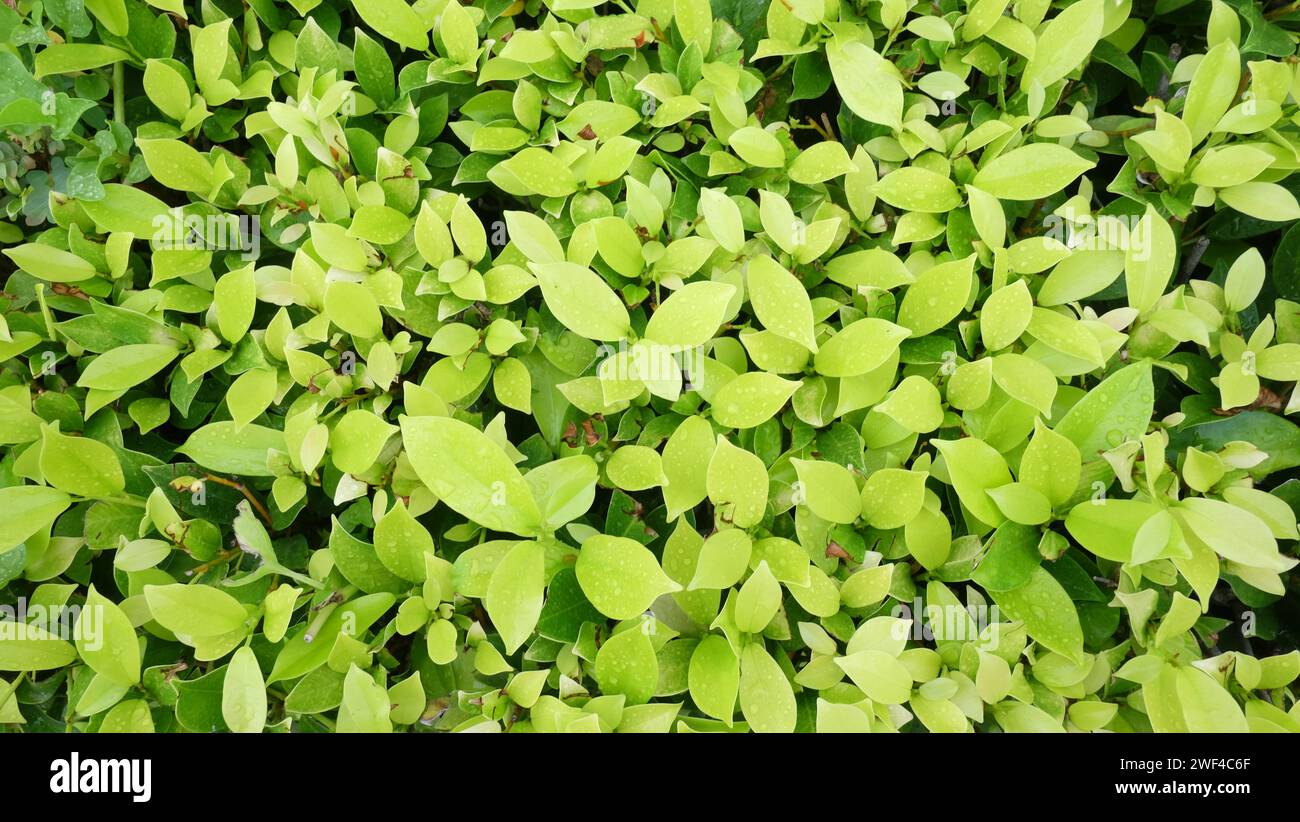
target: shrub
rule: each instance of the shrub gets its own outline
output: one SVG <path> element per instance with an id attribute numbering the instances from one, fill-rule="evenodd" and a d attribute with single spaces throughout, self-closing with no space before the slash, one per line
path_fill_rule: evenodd
<path id="1" fill-rule="evenodd" d="M 1296 4 L 1271 9 L 1243 0 L 936 0 L 613 0 L 290 0 L 0 5 L 6 276 L 0 320 L 0 726 L 35 730 L 1056 731 L 1300 730 L 1296 601 L 1300 346 Z"/>

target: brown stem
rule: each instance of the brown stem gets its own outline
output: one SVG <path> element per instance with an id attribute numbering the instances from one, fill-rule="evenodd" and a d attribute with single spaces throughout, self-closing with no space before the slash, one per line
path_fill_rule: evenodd
<path id="1" fill-rule="evenodd" d="M 215 558 L 196 567 L 186 572 L 186 576 L 198 576 L 227 561 L 243 553 L 238 549 L 231 549 L 222 552 Z"/>
<path id="2" fill-rule="evenodd" d="M 211 474 L 205 474 L 205 480 L 214 482 L 239 491 L 249 502 L 269 527 L 273 527 L 271 515 L 265 507 L 251 492 L 248 488 L 241 483 Z"/>

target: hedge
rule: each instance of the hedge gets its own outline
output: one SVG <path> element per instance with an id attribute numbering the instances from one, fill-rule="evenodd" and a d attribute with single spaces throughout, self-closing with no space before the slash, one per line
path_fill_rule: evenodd
<path id="1" fill-rule="evenodd" d="M 0 730 L 65 732 L 1300 731 L 1296 550 L 1300 455 L 1300 204 L 1300 6 L 1234 0 L 432 0 L 7 0 L 0 8 L 0 162 L 5 173 L 0 358 Z"/>

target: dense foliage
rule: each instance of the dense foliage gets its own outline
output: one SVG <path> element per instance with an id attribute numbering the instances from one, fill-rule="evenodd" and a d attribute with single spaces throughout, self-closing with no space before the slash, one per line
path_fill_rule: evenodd
<path id="1" fill-rule="evenodd" d="M 40 731 L 1064 731 L 1300 730 L 1297 577 L 1300 339 L 1300 85 L 1297 5 L 1194 0 L 449 0 L 8 0 L 0 6 L 4 288 L 0 312 L 0 728 Z"/>

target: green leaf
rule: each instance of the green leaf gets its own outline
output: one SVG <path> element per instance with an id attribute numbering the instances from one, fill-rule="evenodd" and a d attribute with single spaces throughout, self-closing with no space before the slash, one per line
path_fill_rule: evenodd
<path id="1" fill-rule="evenodd" d="M 342 701 L 339 707 L 336 732 L 341 733 L 390 733 L 393 729 L 390 715 L 391 705 L 387 690 L 370 675 L 355 665 L 350 665 L 344 680 Z"/>
<path id="2" fill-rule="evenodd" d="M 544 263 L 562 262 L 564 258 L 564 250 L 554 232 L 544 220 L 528 212 L 516 211 L 505 211 L 504 216 L 511 241 L 533 262 Z"/>
<path id="3" fill-rule="evenodd" d="M 62 668 L 77 660 L 77 651 L 74 646 L 39 626 L 9 620 L 0 622 L 0 671 L 41 671 Z"/>
<path id="4" fill-rule="evenodd" d="M 267 718 L 268 704 L 264 680 L 256 656 L 250 647 L 244 646 L 237 650 L 232 657 L 222 687 L 221 713 L 228 727 L 235 733 L 262 733 Z"/>
<path id="5" fill-rule="evenodd" d="M 954 183 L 947 177 L 921 167 L 909 166 L 897 170 L 880 179 L 875 188 L 876 195 L 888 204 L 910 212 L 943 213 L 953 210 L 961 204 L 961 198 Z"/>
<path id="6" fill-rule="evenodd" d="M 542 516 L 528 484 L 503 451 L 479 430 L 465 423 L 446 417 L 416 417 L 403 416 L 400 420 L 403 442 L 412 466 L 422 482 L 453 510 L 487 528 L 527 536 L 537 533 L 542 521 Z"/>
<path id="7" fill-rule="evenodd" d="M 706 482 L 707 494 L 722 518 L 738 528 L 748 528 L 760 523 L 767 507 L 768 495 L 768 475 L 761 459 L 747 450 L 734 446 L 725 438 L 720 438 L 707 467 Z"/>
<path id="8" fill-rule="evenodd" d="M 1176 690 L 1186 723 L 1187 730 L 1194 733 L 1243 733 L 1250 730 L 1240 707 L 1227 690 L 1217 683 L 1207 674 L 1194 667 L 1177 668 L 1176 679 Z"/>
<path id="9" fill-rule="evenodd" d="M 740 683 L 740 661 L 725 638 L 717 635 L 708 635 L 698 644 L 692 654 L 689 665 L 688 676 L 690 696 L 696 707 L 705 714 L 722 721 L 730 727 L 734 716 Z"/>
<path id="10" fill-rule="evenodd" d="M 122 685 L 131 686 L 139 682 L 141 673 L 141 650 L 135 634 L 135 630 L 128 616 L 114 603 L 101 595 L 91 586 L 82 610 L 75 639 L 78 652 L 83 660 L 98 674 Z"/>
<path id="11" fill-rule="evenodd" d="M 492 170 L 498 174 L 510 174 L 526 192 L 549 197 L 563 197 L 573 193 L 577 187 L 577 182 L 571 169 L 544 148 L 529 147 L 520 151 L 510 158 L 500 163 Z"/>
<path id="12" fill-rule="evenodd" d="M 530 540 L 517 543 L 502 559 L 493 572 L 484 601 L 488 614 L 504 641 L 507 654 L 512 654 L 530 638 L 543 608 L 545 551 L 540 543 Z"/>
<path id="13" fill-rule="evenodd" d="M 1093 388 L 1064 415 L 1054 428 L 1056 432 L 1070 440 L 1077 446 L 1085 461 L 1096 459 L 1104 451 L 1119 445 L 1125 441 L 1139 438 L 1145 432 L 1153 414 L 1154 396 L 1151 365 L 1147 363 L 1134 363 L 1117 371 Z"/>
<path id="14" fill-rule="evenodd" d="M 817 516 L 831 522 L 847 524 L 853 522 L 861 512 L 860 492 L 852 475 L 845 467 L 829 462 L 792 459 L 800 485 L 800 493 L 795 496 Z"/>
<path id="15" fill-rule="evenodd" d="M 538 635 L 562 642 L 576 642 L 580 635 L 583 623 L 601 623 L 605 619 L 586 598 L 577 579 L 575 570 L 571 567 L 563 567 L 552 577 L 547 588 L 545 601 L 537 623 Z"/>
<path id="16" fill-rule="evenodd" d="M 250 327 L 255 310 L 256 296 L 256 285 L 254 277 L 254 266 L 250 264 L 227 273 L 218 279 L 214 291 L 214 304 L 216 309 L 218 330 L 227 341 L 233 343 L 243 338 Z"/>
<path id="17" fill-rule="evenodd" d="M 689 44 L 694 43 L 699 46 L 701 53 L 707 54 L 712 41 L 713 15 L 708 0 L 674 0 L 671 12 L 674 24 L 681 36 L 683 41 Z"/>
<path id="18" fill-rule="evenodd" d="M 277 372 L 270 369 L 260 368 L 244 372 L 231 386 L 227 396 L 227 403 L 232 419 L 238 428 L 242 428 L 262 414 L 272 403 L 277 392 L 278 381 Z"/>
<path id="19" fill-rule="evenodd" d="M 56 427 L 50 426 L 44 429 L 40 454 L 40 467 L 46 481 L 56 488 L 77 496 L 88 497 L 111 497 L 120 494 L 125 489 L 125 479 L 116 453 L 109 446 L 89 438 L 68 436 L 59 432 Z"/>
<path id="20" fill-rule="evenodd" d="M 1295 560 L 1280 555 L 1276 541 L 1266 523 L 1250 512 L 1226 502 L 1207 498 L 1189 497 L 1172 510 L 1182 524 L 1184 536 L 1204 543 L 1221 556 L 1242 565 L 1277 572 L 1289 569 L 1295 565 Z"/>
<path id="21" fill-rule="evenodd" d="M 1062 190 L 1095 164 L 1082 158 L 1069 149 L 1054 143 L 1032 143 L 999 155 L 984 165 L 971 180 L 975 186 L 999 199 L 1018 200 L 1035 200 L 1045 198 Z"/>
<path id="22" fill-rule="evenodd" d="M 890 530 L 905 526 L 920 513 L 924 503 L 926 474 L 921 472 L 894 468 L 882 468 L 871 473 L 866 479 L 861 491 L 862 516 L 872 528 Z"/>
<path id="23" fill-rule="evenodd" d="M 973 267 L 976 258 L 972 256 L 939 264 L 918 275 L 915 282 L 909 286 L 899 309 L 897 324 L 910 331 L 912 337 L 922 337 L 946 325 L 961 312 L 970 296 L 973 283 Z"/>
<path id="24" fill-rule="evenodd" d="M 336 517 L 332 522 L 329 540 L 330 553 L 338 570 L 348 582 L 367 593 L 387 592 L 397 594 L 409 587 L 402 578 L 389 571 L 381 561 L 374 546 L 351 535 Z"/>
<path id="25" fill-rule="evenodd" d="M 433 539 L 426 528 L 412 516 L 406 506 L 399 500 L 376 522 L 373 535 L 375 552 L 379 560 L 388 570 L 405 580 L 412 582 L 423 582 L 426 576 L 425 555 L 434 553 L 435 549 Z"/>
<path id="26" fill-rule="evenodd" d="M 715 396 L 712 403 L 713 417 L 719 424 L 732 428 L 754 428 L 774 416 L 795 392 L 801 382 L 788 380 L 766 372 L 748 372 L 737 376 L 726 383 Z"/>
<path id="27" fill-rule="evenodd" d="M 817 354 L 818 349 L 814 336 L 812 307 L 806 290 L 796 277 L 769 257 L 756 257 L 750 261 L 747 275 L 748 295 L 755 312 L 765 328 L 778 336 L 792 341 Z"/>
<path id="28" fill-rule="evenodd" d="M 353 0 L 352 4 L 363 21 L 381 35 L 407 49 L 418 51 L 426 50 L 429 44 L 427 35 L 429 28 L 412 8 L 401 0 Z"/>
<path id="29" fill-rule="evenodd" d="M 686 590 L 726 589 L 739 582 L 748 570 L 752 551 L 752 543 L 748 534 L 737 528 L 722 530 L 708 537 L 700 548 L 695 564 L 694 572 Z"/>
<path id="30" fill-rule="evenodd" d="M 73 253 L 48 245 L 37 243 L 28 243 L 4 250 L 4 254 L 11 259 L 16 266 L 47 282 L 60 283 L 80 282 L 95 277 L 97 273 L 92 263 Z"/>
<path id="31" fill-rule="evenodd" d="M 1035 420 L 1033 435 L 1021 457 L 1018 475 L 1020 481 L 1036 489 L 1045 496 L 1052 506 L 1059 506 L 1070 500 L 1076 491 L 1081 475 L 1082 458 L 1079 451 L 1072 441 L 1049 428 L 1039 420 Z"/>
<path id="32" fill-rule="evenodd" d="M 1240 58 L 1236 44 L 1226 40 L 1212 47 L 1197 66 L 1188 89 L 1182 117 L 1190 132 L 1192 144 L 1200 144 L 1227 111 L 1237 95 L 1240 73 Z"/>
<path id="33" fill-rule="evenodd" d="M 1011 482 L 1011 476 L 1004 459 L 994 448 L 974 436 L 954 441 L 937 440 L 933 443 L 943 457 L 950 478 L 962 503 L 974 517 L 989 526 L 999 526 L 1006 518 L 987 494 L 988 489 L 1001 487 Z"/>
<path id="34" fill-rule="evenodd" d="M 257 476 L 274 476 L 275 472 L 269 467 L 269 453 L 285 451 L 285 441 L 283 432 L 251 423 L 240 428 L 232 420 L 207 424 L 195 431 L 178 450 L 202 466 L 216 472 Z"/>
<path id="35" fill-rule="evenodd" d="M 1047 24 L 1038 36 L 1033 58 L 1029 61 L 1020 82 L 1026 87 L 1033 83 L 1046 87 L 1056 83 L 1085 62 L 1103 32 L 1104 0 L 1082 0 L 1067 7 Z"/>
<path id="36" fill-rule="evenodd" d="M 1005 522 L 997 529 L 989 540 L 986 554 L 970 577 L 988 592 L 1002 592 L 1014 590 L 1027 583 L 1034 570 L 1038 568 L 1041 558 L 1038 552 L 1039 529 L 1013 522 Z"/>
<path id="37" fill-rule="evenodd" d="M 82 372 L 76 383 L 80 387 L 110 391 L 122 391 L 133 387 L 152 377 L 173 361 L 179 353 L 175 347 L 161 344 L 133 344 L 118 347 L 97 356 Z"/>
<path id="38" fill-rule="evenodd" d="M 667 346 L 682 349 L 702 346 L 712 339 L 725 318 L 728 307 L 736 291 L 734 285 L 718 282 L 694 282 L 686 285 L 669 295 L 655 311 L 646 327 L 645 338 Z"/>
<path id="39" fill-rule="evenodd" d="M 663 594 L 681 590 L 681 586 L 668 578 L 653 555 L 642 545 L 628 538 L 598 534 L 584 540 L 575 568 L 582 591 L 595 608 L 609 618 L 622 620 L 634 618 L 645 611 L 656 598 Z"/>
<path id="40" fill-rule="evenodd" d="M 52 74 L 65 74 L 85 71 L 130 59 L 130 55 L 121 49 L 111 46 L 94 43 L 59 43 L 45 47 L 36 55 L 34 75 L 37 79 Z"/>
<path id="41" fill-rule="evenodd" d="M 742 586 L 735 598 L 734 618 L 737 629 L 749 633 L 760 633 L 774 617 L 780 607 L 782 597 L 780 585 L 765 561 L 760 560 L 758 566 Z"/>
<path id="42" fill-rule="evenodd" d="M 443 41 L 447 56 L 458 63 L 465 63 L 472 60 L 477 50 L 478 40 L 473 20 L 465 8 L 458 3 L 454 6 L 443 6 L 443 12 L 439 19 L 438 31 Z"/>
<path id="43" fill-rule="evenodd" d="M 154 733 L 155 729 L 149 703 L 142 699 L 122 701 L 106 713 L 99 729 L 99 733 L 119 734 L 124 733 Z"/>
<path id="44" fill-rule="evenodd" d="M 703 188 L 700 190 L 699 207 L 700 213 L 713 238 L 726 250 L 733 254 L 739 253 L 744 243 L 744 230 L 740 208 L 720 189 Z"/>
<path id="45" fill-rule="evenodd" d="M 829 377 L 856 377 L 872 371 L 886 363 L 911 332 L 907 329 L 881 319 L 873 318 L 864 318 L 849 324 L 829 339 L 817 353 L 814 363 L 817 372 Z"/>
<path id="46" fill-rule="evenodd" d="M 663 450 L 662 465 L 667 482 L 664 491 L 664 500 L 667 507 L 669 520 L 675 519 L 682 512 L 696 505 L 707 496 L 707 470 L 716 445 L 716 436 L 711 425 L 703 417 L 693 416 L 683 421 L 672 434 Z"/>
<path id="47" fill-rule="evenodd" d="M 30 537 L 47 528 L 64 511 L 71 505 L 71 497 L 65 492 L 42 486 L 20 485 L 0 488 L 0 505 L 7 514 L 0 520 L 0 555 L 21 544 Z"/>
<path id="48" fill-rule="evenodd" d="M 742 714 L 753 731 L 760 733 L 790 733 L 794 731 L 797 718 L 797 706 L 791 685 L 782 669 L 760 643 L 752 643 L 745 646 L 741 654 L 740 681 L 738 695 Z"/>
<path id="49" fill-rule="evenodd" d="M 600 648 L 594 660 L 594 678 L 604 694 L 621 694 L 629 705 L 645 704 L 654 696 L 660 674 L 659 663 L 649 636 L 639 626 L 633 625 L 609 638 Z"/>
<path id="50" fill-rule="evenodd" d="M 746 126 L 732 133 L 729 140 L 732 151 L 748 164 L 762 168 L 779 168 L 784 165 L 785 153 L 780 143 L 772 133 L 756 126 Z"/>
<path id="51" fill-rule="evenodd" d="M 382 316 L 376 298 L 363 284 L 344 280 L 340 280 L 330 284 L 325 291 L 324 305 L 326 314 L 332 323 L 350 335 L 362 339 L 371 339 L 379 336 L 382 329 Z"/>
<path id="52" fill-rule="evenodd" d="M 164 139 L 136 140 L 150 172 L 162 184 L 175 190 L 205 194 L 212 189 L 214 182 L 213 170 L 207 159 L 189 144 L 178 140 Z"/>
<path id="53" fill-rule="evenodd" d="M 994 602 L 1009 618 L 1023 622 L 1030 637 L 1043 646 L 1074 661 L 1081 661 L 1083 657 L 1083 635 L 1078 614 L 1067 593 L 1050 573 L 1040 566 L 1033 570 L 1023 586 L 993 594 Z"/>
<path id="54" fill-rule="evenodd" d="M 248 618 L 245 606 L 229 594 L 209 586 L 201 585 L 168 584 L 144 586 L 144 595 L 152 618 L 173 633 L 190 637 L 214 637 L 242 629 Z"/>
<path id="55" fill-rule="evenodd" d="M 618 297 L 603 279 L 589 268 L 568 262 L 542 263 L 530 263 L 530 267 L 540 282 L 546 305 L 560 322 L 576 334 L 594 340 L 617 341 L 627 336 L 630 322 L 626 308 Z"/>
<path id="56" fill-rule="evenodd" d="M 882 650 L 863 650 L 845 657 L 836 658 L 835 662 L 871 700 L 888 705 L 899 705 L 907 702 L 911 695 L 912 678 L 905 667 L 892 655 Z"/>
<path id="57" fill-rule="evenodd" d="M 855 40 L 845 42 L 833 38 L 829 43 L 826 53 L 836 88 L 845 104 L 853 113 L 867 121 L 896 129 L 901 126 L 903 103 L 903 91 L 896 68 L 865 43 Z"/>
<path id="58" fill-rule="evenodd" d="M 1169 225 L 1152 206 L 1148 205 L 1146 211 L 1137 224 L 1137 231 L 1130 233 L 1125 253 L 1125 273 L 1129 305 L 1143 313 L 1149 311 L 1163 295 L 1172 276 L 1177 252 L 1176 240 Z"/>

